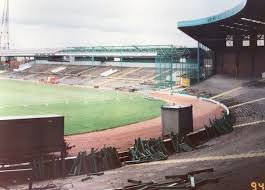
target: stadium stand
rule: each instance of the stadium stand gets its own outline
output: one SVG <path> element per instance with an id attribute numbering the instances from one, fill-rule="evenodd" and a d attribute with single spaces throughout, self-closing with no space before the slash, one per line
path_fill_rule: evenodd
<path id="1" fill-rule="evenodd" d="M 46 81 L 50 77 L 56 76 L 59 83 L 69 85 L 78 85 L 85 86 L 93 88 L 97 86 L 100 88 L 116 89 L 121 90 L 128 90 L 132 88 L 140 90 L 146 89 L 150 89 L 153 84 L 149 78 L 154 78 L 156 72 L 155 68 L 144 68 L 140 67 L 136 68 L 124 67 L 94 66 L 74 65 L 65 65 L 37 64 L 32 64 L 31 67 L 24 70 L 18 70 L 15 72 L 11 71 L 7 71 L 4 73 L 0 73 L 1 78 L 7 78 L 20 80 L 41 81 Z M 145 81 L 149 81 L 148 85 L 146 85 Z"/>
<path id="2" fill-rule="evenodd" d="M 19 65 L 19 68 L 18 69 L 14 69 L 15 72 L 24 71 L 32 67 L 33 66 L 29 63 L 25 63 L 27 64 L 23 64 Z"/>
<path id="3" fill-rule="evenodd" d="M 14 61 L 12 63 L 5 62 L 1 64 L 8 64 L 10 68 L 17 67 L 18 63 L 17 58 L 23 57 L 31 63 L 33 67 L 26 72 L 30 74 L 40 74 L 29 78 L 36 80 L 48 77 L 45 75 L 57 75 L 60 81 L 69 81 L 70 77 L 65 76 L 85 77 L 90 79 L 81 78 L 81 83 L 90 84 L 91 81 L 96 81 L 94 85 L 107 86 L 111 87 L 112 82 L 120 81 L 121 84 L 128 80 L 136 86 L 145 82 L 149 85 L 153 85 L 157 88 L 171 88 L 176 85 L 176 76 L 168 77 L 171 74 L 176 72 L 187 75 L 192 84 L 213 75 L 213 64 L 208 64 L 207 67 L 202 63 L 205 59 L 209 60 L 212 58 L 204 55 L 210 55 L 207 49 L 202 47 L 194 48 L 177 47 L 172 45 L 150 45 L 148 46 L 108 46 L 78 47 L 66 48 L 59 50 L 47 50 L 29 51 L 17 50 L 0 52 L 3 57 L 13 57 Z M 24 78 L 11 74 L 10 78 L 15 78 L 19 79 Z M 207 72 L 200 72 L 198 64 Z M 107 78 L 103 80 L 99 77 L 102 73 Z M 76 79 L 74 83 L 80 83 Z"/>

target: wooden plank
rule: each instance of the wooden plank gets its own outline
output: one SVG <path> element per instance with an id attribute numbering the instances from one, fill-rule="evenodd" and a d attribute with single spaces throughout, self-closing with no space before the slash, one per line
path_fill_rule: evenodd
<path id="1" fill-rule="evenodd" d="M 20 172 L 30 172 L 34 170 L 31 168 L 27 168 L 29 169 L 21 169 L 7 170 L 0 170 L 0 173 L 7 173 Z"/>

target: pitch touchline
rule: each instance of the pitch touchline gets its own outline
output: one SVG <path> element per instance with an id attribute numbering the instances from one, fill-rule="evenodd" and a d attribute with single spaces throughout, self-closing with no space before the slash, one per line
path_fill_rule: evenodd
<path id="1" fill-rule="evenodd" d="M 265 152 L 260 152 L 262 153 L 254 153 L 236 154 L 232 155 L 218 156 L 211 156 L 207 157 L 193 158 L 181 159 L 177 159 L 162 161 L 153 162 L 147 163 L 139 164 L 139 166 L 158 165 L 170 164 L 185 163 L 195 162 L 208 161 L 213 161 L 228 160 L 241 159 L 254 158 L 265 157 Z"/>

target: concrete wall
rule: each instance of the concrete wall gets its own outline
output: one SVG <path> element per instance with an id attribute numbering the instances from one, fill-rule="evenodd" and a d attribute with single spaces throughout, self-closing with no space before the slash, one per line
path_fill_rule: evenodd
<path id="1" fill-rule="evenodd" d="M 216 72 L 220 74 L 229 74 L 240 77 L 256 77 L 261 78 L 263 72 L 264 74 L 265 70 L 265 48 L 258 48 L 254 49 L 246 48 L 247 49 L 243 49 L 236 51 L 229 51 L 229 49 L 221 51 L 217 51 L 215 61 L 216 59 Z"/>

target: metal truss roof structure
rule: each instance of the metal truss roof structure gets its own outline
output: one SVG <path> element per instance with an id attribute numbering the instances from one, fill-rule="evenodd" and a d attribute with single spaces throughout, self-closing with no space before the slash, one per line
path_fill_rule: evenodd
<path id="1" fill-rule="evenodd" d="M 104 46 L 82 47 L 72 47 L 64 49 L 56 53 L 56 55 L 71 54 L 78 55 L 101 56 L 119 56 L 123 57 L 125 56 L 146 57 L 167 56 L 181 57 L 182 56 L 189 53 L 189 49 L 187 48 L 179 48 L 172 45 L 144 45 L 140 46 Z"/>
<path id="2" fill-rule="evenodd" d="M 22 50 L 16 49 L 4 50 L 0 50 L 0 57 L 23 57 L 46 56 L 65 56 L 69 55 L 78 56 L 105 57 L 109 56 L 114 57 L 163 57 L 171 56 L 169 57 L 179 58 L 183 56 L 188 55 L 191 53 L 189 48 L 182 48 L 184 47 L 179 48 L 175 46 L 171 45 L 148 45 L 144 46 L 103 46 L 81 47 L 73 47 L 57 49 L 42 49 Z"/>

